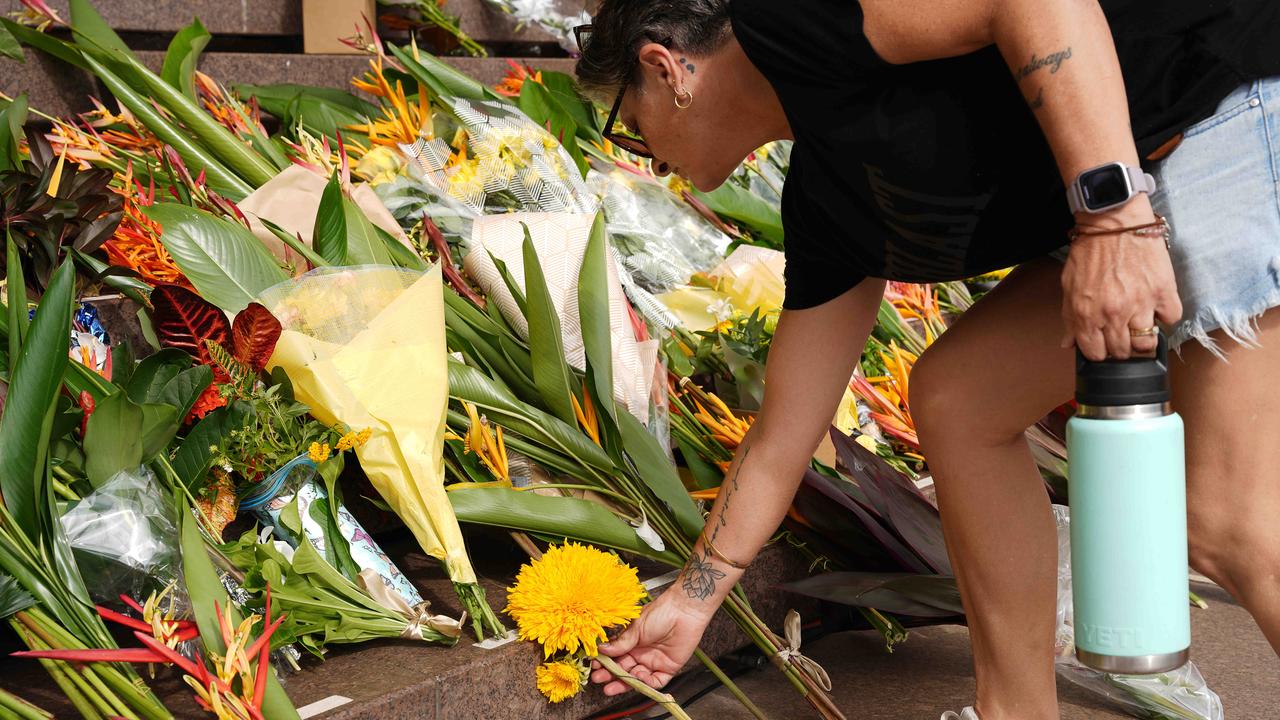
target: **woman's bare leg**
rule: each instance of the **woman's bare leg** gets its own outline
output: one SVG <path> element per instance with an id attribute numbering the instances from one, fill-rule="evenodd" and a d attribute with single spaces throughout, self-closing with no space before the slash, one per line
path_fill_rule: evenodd
<path id="1" fill-rule="evenodd" d="M 1244 348 L 1218 332 L 1213 334 L 1229 360 L 1225 363 L 1193 340 L 1183 344 L 1181 356 L 1171 360 L 1174 406 L 1186 423 L 1186 429 L 1190 558 L 1194 568 L 1222 586 L 1253 615 L 1274 649 L 1280 654 L 1280 395 L 1280 309 L 1272 309 L 1259 322 L 1261 348 Z"/>
<path id="2" fill-rule="evenodd" d="M 1056 584 L 1056 532 L 1047 494 L 1024 438 L 1024 430 L 1055 406 L 1071 398 L 1074 385 L 1073 351 L 1062 348 L 1060 264 L 1049 259 L 1020 267 L 959 320 L 920 360 L 911 376 L 909 400 L 922 445 L 934 475 L 948 550 L 955 570 L 970 629 L 977 683 L 977 710 L 982 720 L 1047 720 L 1058 717 L 1053 661 Z"/>

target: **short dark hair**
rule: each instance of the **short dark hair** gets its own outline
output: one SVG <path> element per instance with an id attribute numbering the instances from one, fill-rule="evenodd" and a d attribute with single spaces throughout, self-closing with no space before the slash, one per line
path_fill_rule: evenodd
<path id="1" fill-rule="evenodd" d="M 633 81 L 638 71 L 637 55 L 640 47 L 649 42 L 663 43 L 673 50 L 703 56 L 718 50 L 730 35 L 729 0 L 603 0 L 593 19 L 592 32 L 583 39 L 585 43 L 575 69 L 580 89 L 589 96 L 609 102 L 619 89 Z"/>

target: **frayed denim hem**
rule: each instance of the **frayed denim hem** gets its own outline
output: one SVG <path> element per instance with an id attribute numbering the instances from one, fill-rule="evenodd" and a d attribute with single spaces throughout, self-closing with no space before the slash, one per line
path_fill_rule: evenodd
<path id="1" fill-rule="evenodd" d="M 1271 274 L 1272 288 L 1246 308 L 1227 310 L 1217 307 L 1200 308 L 1192 317 L 1184 319 L 1174 325 L 1169 335 L 1170 348 L 1180 352 L 1181 345 L 1188 340 L 1195 340 L 1224 362 L 1228 361 L 1226 355 L 1217 339 L 1210 335 L 1218 329 L 1231 340 L 1246 348 L 1257 349 L 1261 347 L 1258 337 L 1259 321 L 1270 310 L 1280 306 L 1280 256 L 1273 258 L 1268 268 Z"/>

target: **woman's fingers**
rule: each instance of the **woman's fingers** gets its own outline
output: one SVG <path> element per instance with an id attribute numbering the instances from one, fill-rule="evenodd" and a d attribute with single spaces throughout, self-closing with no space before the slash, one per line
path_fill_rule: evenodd
<path id="1" fill-rule="evenodd" d="M 643 619 L 643 614 L 641 620 L 632 623 L 619 635 L 610 641 L 599 645 L 599 651 L 608 656 L 616 658 L 628 654 L 636 645 L 639 639 L 641 626 Z"/>
<path id="2" fill-rule="evenodd" d="M 1133 355 L 1138 356 L 1152 355 L 1156 350 L 1158 341 L 1158 335 L 1149 331 L 1154 329 L 1158 331 L 1155 321 L 1154 310 L 1137 314 L 1130 320 L 1128 327 L 1131 336 L 1130 340 L 1132 347 Z"/>

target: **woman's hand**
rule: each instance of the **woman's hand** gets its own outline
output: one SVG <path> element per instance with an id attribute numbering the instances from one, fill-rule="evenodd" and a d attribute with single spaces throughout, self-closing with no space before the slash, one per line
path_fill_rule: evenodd
<path id="1" fill-rule="evenodd" d="M 1124 235 L 1082 236 L 1074 241 L 1062 278 L 1064 297 L 1063 316 L 1066 333 L 1062 346 L 1069 347 L 1073 342 L 1089 360 L 1126 359 L 1135 354 L 1148 354 L 1156 350 L 1157 338 L 1153 335 L 1132 336 L 1130 332 L 1146 330 L 1160 324 L 1172 324 L 1181 318 L 1182 310 L 1169 253 L 1161 238 Z M 1140 211 L 1127 214 L 1120 227 L 1153 221 L 1154 216 Z"/>
<path id="2" fill-rule="evenodd" d="M 700 602 L 696 608 L 684 598 L 677 583 L 644 608 L 640 617 L 633 622 L 613 641 L 599 645 L 600 652 L 616 659 L 620 667 L 655 689 L 664 687 L 683 667 L 696 650 L 707 625 L 713 615 L 716 605 Z M 611 696 L 624 693 L 629 689 L 624 683 L 617 681 L 609 671 L 593 662 L 592 682 L 604 683 L 604 693 Z"/>

